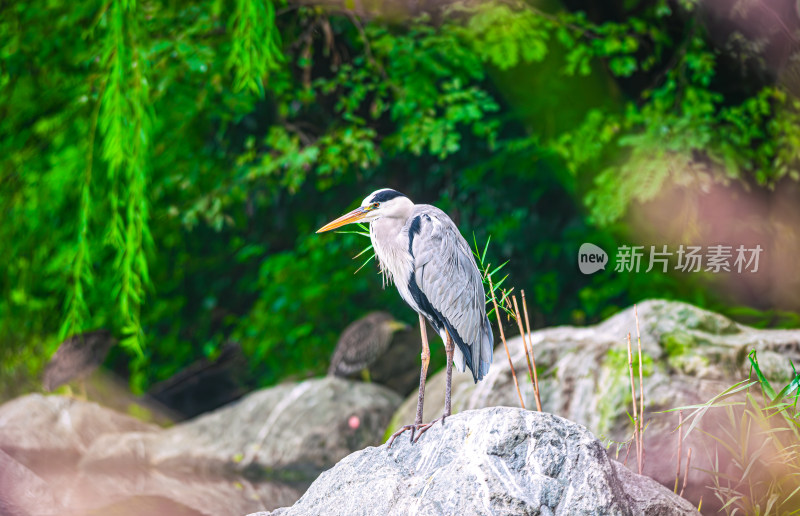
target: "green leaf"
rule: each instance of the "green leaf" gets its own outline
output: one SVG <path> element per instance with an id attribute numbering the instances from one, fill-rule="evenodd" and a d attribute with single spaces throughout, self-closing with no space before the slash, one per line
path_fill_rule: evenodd
<path id="1" fill-rule="evenodd" d="M 776 394 L 770 383 L 760 370 L 757 359 L 756 355 L 756 351 L 754 348 L 748 355 L 751 365 L 753 369 L 756 373 L 758 380 L 763 390 L 770 400 L 776 400 Z"/>

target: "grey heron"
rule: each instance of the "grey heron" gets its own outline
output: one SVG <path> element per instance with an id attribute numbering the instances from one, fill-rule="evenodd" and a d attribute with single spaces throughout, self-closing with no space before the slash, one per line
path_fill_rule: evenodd
<path id="1" fill-rule="evenodd" d="M 390 438 L 389 446 L 398 435 L 410 429 L 412 442 L 417 431 L 417 439 L 439 419 L 443 420 L 451 414 L 451 382 L 453 364 L 461 373 L 468 367 L 476 383 L 488 373 L 493 354 L 493 334 L 485 311 L 485 296 L 481 275 L 469 246 L 454 223 L 442 210 L 430 205 L 416 205 L 404 195 L 392 189 L 380 189 L 367 196 L 359 207 L 320 228 L 317 233 L 328 231 L 347 224 L 363 221 L 370 223 L 370 237 L 381 271 L 388 282 L 394 282 L 402 299 L 419 314 L 422 340 L 422 361 L 416 418 L 414 424 L 402 427 Z M 426 319 L 444 341 L 447 356 L 445 406 L 443 415 L 427 424 L 422 423 L 425 384 L 430 355 L 425 326 Z"/>
<path id="2" fill-rule="evenodd" d="M 345 377 L 360 372 L 368 372 L 367 368 L 375 362 L 388 348 L 391 343 L 394 332 L 408 328 L 406 324 L 395 320 L 388 312 L 373 312 L 349 324 L 342 333 L 339 339 L 330 364 L 328 374 Z M 367 373 L 364 380 L 369 379 Z"/>
<path id="3" fill-rule="evenodd" d="M 60 386 L 77 379 L 83 382 L 105 359 L 110 349 L 116 342 L 110 331 L 103 329 L 75 335 L 67 339 L 62 343 L 45 368 L 43 382 L 43 386 L 46 391 L 51 391 Z M 85 386 L 83 386 L 85 395 Z"/>

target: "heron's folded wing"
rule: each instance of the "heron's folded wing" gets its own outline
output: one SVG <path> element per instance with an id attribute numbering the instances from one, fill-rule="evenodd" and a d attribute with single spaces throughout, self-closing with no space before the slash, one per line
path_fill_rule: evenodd
<path id="1" fill-rule="evenodd" d="M 455 225 L 444 212 L 433 207 L 427 207 L 424 211 L 417 213 L 409 228 L 409 233 L 416 232 L 411 240 L 411 250 L 414 257 L 415 281 L 432 306 L 445 318 L 461 340 L 470 349 L 469 358 L 474 373 L 489 367 L 482 367 L 481 362 L 491 362 L 491 357 L 485 357 L 483 351 L 486 347 L 483 342 L 492 331 L 486 327 L 485 298 L 481 277 L 468 246 Z"/>

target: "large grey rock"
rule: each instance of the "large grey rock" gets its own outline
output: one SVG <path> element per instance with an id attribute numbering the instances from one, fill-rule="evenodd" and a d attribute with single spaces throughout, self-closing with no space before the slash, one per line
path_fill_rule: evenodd
<path id="1" fill-rule="evenodd" d="M 157 433 L 131 433 L 105 436 L 93 444 L 82 461 L 82 467 L 88 471 L 102 471 L 123 464 L 176 472 L 187 470 L 209 474 L 225 474 L 231 472 L 247 472 L 253 474 L 267 474 L 277 479 L 296 478 L 305 474 L 314 475 L 353 451 L 380 442 L 383 430 L 400 401 L 399 396 L 384 387 L 330 377 L 283 385 L 255 392 L 234 403 L 208 414 Z"/>
<path id="2" fill-rule="evenodd" d="M 383 429 L 401 401 L 398 395 L 383 387 L 333 378 L 324 378 L 257 391 L 226 407 L 168 429 L 160 429 L 99 406 L 62 397 L 30 395 L 0 406 L 0 447 L 10 455 L 0 454 L 0 514 L 44 515 L 42 504 L 60 514 L 178 514 L 230 516 L 287 505 L 297 500 L 317 474 L 351 452 L 380 442 Z"/>
<path id="3" fill-rule="evenodd" d="M 790 370 L 789 359 L 800 367 L 800 331 L 754 329 L 685 303 L 655 300 L 637 305 L 645 370 L 644 380 L 647 428 L 645 435 L 645 474 L 672 488 L 676 462 L 678 414 L 659 411 L 706 401 L 726 388 L 747 377 L 749 370 L 747 355 L 750 349 L 756 349 L 763 369 L 770 380 L 785 380 Z M 630 332 L 636 349 L 636 324 L 632 306 L 600 324 L 588 327 L 556 327 L 535 331 L 531 335 L 539 377 L 543 410 L 583 424 L 612 447 L 631 438 L 632 430 L 627 413 L 631 411 L 626 336 Z M 501 344 L 495 349 L 494 362 L 488 375 L 482 382 L 474 384 L 469 374 L 455 374 L 453 380 L 453 411 L 459 411 L 495 406 L 520 406 L 504 350 Z M 683 444 L 684 457 L 688 447 L 693 447 L 692 468 L 685 496 L 696 505 L 703 495 L 703 505 L 711 507 L 717 499 L 706 489 L 710 479 L 700 470 L 712 467 L 707 444 L 699 432 L 694 432 Z M 526 406 L 536 408 L 521 337 L 515 337 L 507 342 Z M 440 373 L 428 380 L 424 416 L 425 421 L 438 417 L 443 408 L 444 374 Z M 416 407 L 416 395 L 410 395 L 394 416 L 388 431 L 413 421 Z M 705 416 L 704 426 L 708 429 L 714 426 L 713 413 Z M 636 461 L 633 450 L 627 461 Z"/>
<path id="4" fill-rule="evenodd" d="M 63 508 L 53 494 L 48 484 L 33 472 L 0 450 L 0 515 L 7 516 L 48 516 L 63 513 Z"/>
<path id="5" fill-rule="evenodd" d="M 439 515 L 443 514 L 562 515 L 688 515 L 697 513 L 692 505 L 650 479 L 630 473 L 620 464 L 609 459 L 601 443 L 582 426 L 553 415 L 510 408 L 496 407 L 457 414 L 447 419 L 445 425 L 437 424 L 412 445 L 407 438 L 399 438 L 392 447 L 370 448 L 351 454 L 317 479 L 299 501 L 289 508 L 276 511 L 271 515 L 374 515 L 397 514 Z"/>
<path id="6" fill-rule="evenodd" d="M 68 483 L 58 487 L 59 498 L 67 500 L 71 514 L 120 514 L 156 516 L 190 515 L 225 516 L 240 516 L 248 512 L 273 508 L 294 503 L 308 487 L 308 483 L 255 482 L 241 476 L 229 475 L 225 477 L 198 475 L 188 471 L 183 474 L 167 474 L 157 470 L 136 469 L 125 472 L 125 465 L 120 464 L 118 470 L 99 473 L 81 471 Z"/>
<path id="7" fill-rule="evenodd" d="M 0 448 L 15 459 L 45 478 L 60 469 L 72 467 L 86 450 L 100 437 L 105 434 L 136 431 L 144 434 L 155 431 L 157 427 L 144 423 L 133 418 L 105 408 L 93 403 L 84 402 L 61 396 L 43 396 L 39 394 L 29 394 L 0 405 Z"/>
<path id="8" fill-rule="evenodd" d="M 95 474 L 78 471 L 64 472 L 59 475 L 51 475 L 47 482 L 0 450 L 0 516 L 53 516 L 67 514 L 121 514 L 163 516 L 191 515 L 226 516 L 237 516 L 250 511 L 290 504 L 298 499 L 307 486 L 267 482 L 253 483 L 242 477 L 212 478 L 184 475 L 179 477 L 166 475 L 154 470 L 127 470 L 123 464 L 115 474 Z"/>

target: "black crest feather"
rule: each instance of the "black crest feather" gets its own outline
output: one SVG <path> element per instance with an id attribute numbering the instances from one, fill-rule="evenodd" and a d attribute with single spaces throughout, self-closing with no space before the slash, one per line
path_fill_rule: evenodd
<path id="1" fill-rule="evenodd" d="M 376 193 L 369 202 L 384 202 L 388 201 L 397 197 L 405 197 L 405 195 L 392 189 L 385 189 Z"/>

